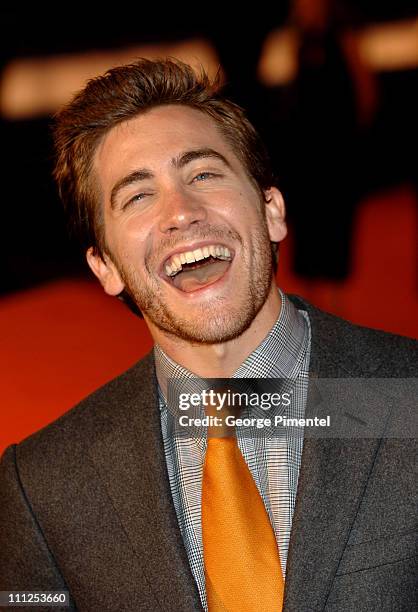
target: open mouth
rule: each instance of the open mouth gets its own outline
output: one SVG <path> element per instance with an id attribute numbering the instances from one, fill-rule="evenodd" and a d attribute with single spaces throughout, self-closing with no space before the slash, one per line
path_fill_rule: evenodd
<path id="1" fill-rule="evenodd" d="M 178 289 L 186 293 L 190 293 L 210 285 L 221 279 L 227 271 L 233 258 L 233 253 L 225 246 L 216 244 L 212 244 L 194 250 L 177 253 L 166 260 L 163 266 L 163 273 L 166 279 Z"/>

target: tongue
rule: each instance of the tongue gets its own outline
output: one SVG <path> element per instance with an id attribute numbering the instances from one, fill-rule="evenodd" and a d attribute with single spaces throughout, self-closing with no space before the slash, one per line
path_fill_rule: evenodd
<path id="1" fill-rule="evenodd" d="M 187 269 L 180 272 L 174 277 L 173 282 L 177 288 L 185 292 L 191 292 L 213 283 L 223 276 L 229 266 L 229 262 L 225 260 L 216 260 L 218 261 L 187 270 Z"/>

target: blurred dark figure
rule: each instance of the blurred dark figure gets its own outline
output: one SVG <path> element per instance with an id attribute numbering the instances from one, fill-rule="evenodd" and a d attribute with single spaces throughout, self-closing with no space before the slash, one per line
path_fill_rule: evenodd
<path id="1" fill-rule="evenodd" d="M 288 214 L 292 223 L 295 243 L 294 269 L 298 274 L 312 278 L 344 279 L 349 272 L 351 231 L 353 215 L 358 196 L 362 164 L 360 143 L 364 129 L 370 124 L 376 108 L 377 94 L 374 77 L 362 63 L 357 51 L 355 38 L 349 30 L 353 20 L 341 2 L 333 0 L 294 0 L 290 13 L 290 21 L 298 36 L 298 72 L 295 80 L 286 88 L 279 112 L 282 116 L 277 116 L 276 131 L 270 138 L 270 146 L 276 166 L 281 174 L 281 184 L 288 206 Z"/>
<path id="2" fill-rule="evenodd" d="M 267 36 L 271 30 L 283 24 L 287 18 L 289 9 L 287 0 L 274 7 L 273 13 L 271 5 L 268 11 L 240 11 L 238 27 L 235 15 L 228 16 L 221 22 L 217 19 L 210 21 L 205 33 L 216 49 L 225 77 L 223 89 L 224 94 L 245 109 L 246 113 L 265 138 L 270 127 L 265 111 L 269 103 L 269 90 L 260 81 L 257 74 L 257 70 L 264 42 Z"/>

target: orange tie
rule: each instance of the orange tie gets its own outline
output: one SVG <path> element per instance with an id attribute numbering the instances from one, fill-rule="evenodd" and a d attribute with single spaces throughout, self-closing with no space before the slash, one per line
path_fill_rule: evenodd
<path id="1" fill-rule="evenodd" d="M 284 582 L 276 540 L 264 505 L 255 483 L 240 451 L 235 436 L 228 437 L 209 437 L 203 473 L 202 494 L 202 527 L 207 600 L 209 612 L 280 612 L 283 605 Z"/>

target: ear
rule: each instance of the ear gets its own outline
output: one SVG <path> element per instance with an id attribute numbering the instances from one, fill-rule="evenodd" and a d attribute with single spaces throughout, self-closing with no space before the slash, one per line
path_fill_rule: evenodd
<path id="1" fill-rule="evenodd" d="M 108 255 L 105 252 L 102 257 L 94 251 L 93 247 L 90 247 L 86 253 L 86 258 L 89 266 L 97 278 L 98 278 L 106 293 L 113 296 L 117 295 L 122 292 L 125 286 L 115 265 Z"/>
<path id="2" fill-rule="evenodd" d="M 270 239 L 273 242 L 279 242 L 283 240 L 287 234 L 287 226 L 285 220 L 285 204 L 281 192 L 276 187 L 272 187 L 265 191 L 265 200 L 266 198 L 265 207 L 266 217 Z"/>

